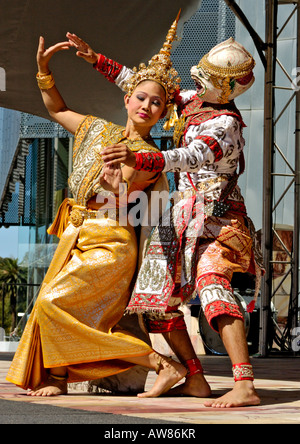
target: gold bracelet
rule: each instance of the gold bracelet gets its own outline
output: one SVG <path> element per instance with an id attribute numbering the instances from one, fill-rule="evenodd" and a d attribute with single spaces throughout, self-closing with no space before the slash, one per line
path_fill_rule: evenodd
<path id="1" fill-rule="evenodd" d="M 42 90 L 47 90 L 51 88 L 55 85 L 55 82 L 53 76 L 51 72 L 50 73 L 45 75 L 38 72 L 36 76 L 38 87 Z"/>

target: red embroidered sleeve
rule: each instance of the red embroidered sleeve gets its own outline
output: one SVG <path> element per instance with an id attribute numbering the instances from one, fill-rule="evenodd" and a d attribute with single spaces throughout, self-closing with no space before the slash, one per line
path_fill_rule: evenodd
<path id="1" fill-rule="evenodd" d="M 103 55 L 99 53 L 99 57 L 97 62 L 93 65 L 94 69 L 95 69 L 106 77 L 110 82 L 114 83 L 121 70 L 123 66 L 123 65 L 120 64 L 111 59 L 109 59 Z"/>
<path id="2" fill-rule="evenodd" d="M 146 171 L 151 172 L 160 172 L 164 169 L 165 163 L 165 161 L 162 153 L 154 153 L 151 152 L 147 153 L 135 153 L 136 159 L 136 164 L 135 169 L 138 170 Z"/>
<path id="3" fill-rule="evenodd" d="M 202 135 L 201 135 L 196 139 L 202 140 L 211 150 L 214 153 L 215 159 L 216 162 L 222 159 L 223 157 L 223 152 L 218 142 L 213 137 Z"/>

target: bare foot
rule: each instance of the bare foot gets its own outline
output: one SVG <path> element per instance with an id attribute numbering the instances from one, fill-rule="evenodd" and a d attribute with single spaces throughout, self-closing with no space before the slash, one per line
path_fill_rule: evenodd
<path id="1" fill-rule="evenodd" d="M 32 396 L 43 397 L 53 396 L 66 395 L 67 393 L 67 381 L 66 379 L 62 380 L 58 380 L 51 377 L 51 374 L 46 381 L 34 390 L 29 390 L 27 393 L 28 396 Z"/>
<path id="2" fill-rule="evenodd" d="M 222 408 L 243 407 L 247 406 L 260 405 L 260 399 L 255 390 L 252 381 L 245 380 L 247 381 L 237 381 L 234 386 L 232 390 L 221 397 L 215 400 L 207 401 L 203 404 L 207 407 Z"/>
<path id="3" fill-rule="evenodd" d="M 157 378 L 154 385 L 150 391 L 136 395 L 140 398 L 150 398 L 157 397 L 166 392 L 174 385 L 186 376 L 187 370 L 183 365 L 172 360 L 167 360 L 162 357 L 161 364 L 161 369 L 158 374 Z"/>
<path id="4" fill-rule="evenodd" d="M 203 374 L 196 374 L 186 379 L 186 381 L 182 384 L 177 386 L 166 393 L 166 396 L 180 396 L 180 395 L 197 397 L 202 398 L 207 398 L 211 396 L 211 391 L 210 387 L 205 378 Z"/>

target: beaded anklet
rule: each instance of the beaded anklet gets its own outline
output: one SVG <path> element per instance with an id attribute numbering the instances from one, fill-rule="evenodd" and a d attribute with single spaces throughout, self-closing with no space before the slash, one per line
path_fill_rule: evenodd
<path id="1" fill-rule="evenodd" d="M 233 365 L 232 369 L 235 382 L 239 381 L 248 380 L 253 381 L 254 379 L 253 366 L 249 363 L 240 363 L 242 364 L 237 364 Z"/>

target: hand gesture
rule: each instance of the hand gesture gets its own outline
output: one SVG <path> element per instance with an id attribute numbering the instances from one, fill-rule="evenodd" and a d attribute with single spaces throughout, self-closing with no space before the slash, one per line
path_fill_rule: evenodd
<path id="1" fill-rule="evenodd" d="M 136 158 L 134 153 L 128 148 L 126 144 L 117 144 L 109 146 L 103 149 L 102 154 L 103 161 L 108 165 L 113 166 L 122 163 L 130 167 L 135 167 L 136 163 Z"/>
<path id="2" fill-rule="evenodd" d="M 38 69 L 40 74 L 48 74 L 49 72 L 49 62 L 53 55 L 57 52 L 61 50 L 66 50 L 70 48 L 70 43 L 67 41 L 58 43 L 52 46 L 47 49 L 45 49 L 45 44 L 44 37 L 41 36 L 39 40 L 39 44 L 37 54 L 37 61 Z"/>
<path id="3" fill-rule="evenodd" d="M 100 183 L 105 190 L 110 191 L 111 191 L 116 194 L 119 194 L 119 188 L 120 182 L 121 184 L 123 180 L 122 171 L 120 167 L 120 164 L 114 166 L 110 166 L 104 165 L 101 172 L 100 179 Z"/>
<path id="4" fill-rule="evenodd" d="M 92 64 L 96 63 L 98 59 L 98 55 L 86 42 L 81 39 L 76 35 L 69 32 L 65 35 L 69 40 L 69 44 L 77 49 L 76 55 L 82 58 L 87 61 L 87 62 Z"/>

